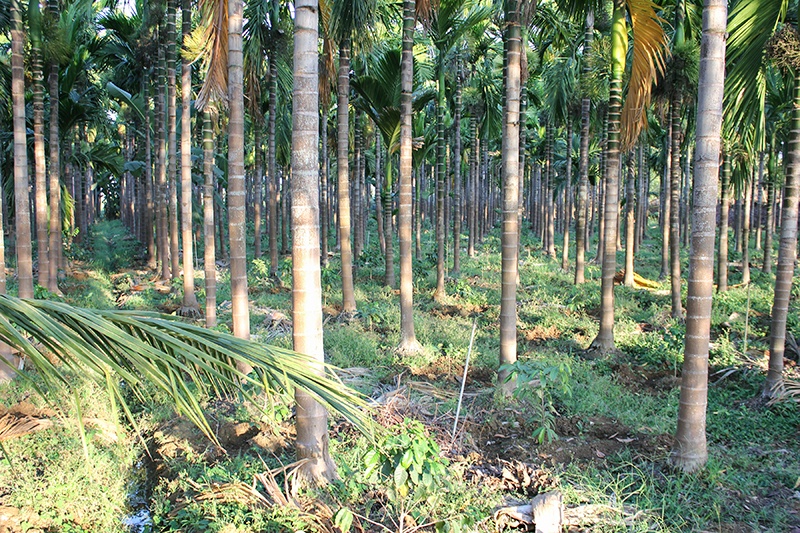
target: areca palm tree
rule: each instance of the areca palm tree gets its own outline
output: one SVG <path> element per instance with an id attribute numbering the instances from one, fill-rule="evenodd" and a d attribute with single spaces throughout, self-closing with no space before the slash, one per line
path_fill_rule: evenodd
<path id="1" fill-rule="evenodd" d="M 291 183 L 292 205 L 292 268 L 293 272 L 292 307 L 294 350 L 308 356 L 311 362 L 308 369 L 323 373 L 324 349 L 323 345 L 319 243 L 319 211 L 318 194 L 319 190 L 318 65 L 317 41 L 318 37 L 318 4 L 316 0 L 300 0 L 295 3 L 294 72 L 292 135 L 292 179 Z M 336 467 L 328 450 L 327 411 L 306 389 L 298 388 L 295 393 L 298 413 L 296 447 L 298 458 L 307 460 L 300 468 L 300 476 L 311 482 L 318 483 L 336 478 Z"/>
<path id="2" fill-rule="evenodd" d="M 684 471 L 693 471 L 702 467 L 707 459 L 705 424 L 707 396 L 707 376 L 713 284 L 714 249 L 718 169 L 721 143 L 723 87 L 725 76 L 725 41 L 727 6 L 725 0 L 705 0 L 704 6 L 696 136 L 695 171 L 693 194 L 691 259 L 688 289 L 686 335 L 678 424 L 671 460 Z"/>
<path id="3" fill-rule="evenodd" d="M 191 114 L 192 85 L 191 80 L 191 62 L 186 54 L 182 54 L 181 87 L 182 112 L 181 119 L 181 229 L 183 249 L 183 300 L 180 312 L 182 316 L 199 316 L 199 307 L 195 293 L 193 238 L 192 231 L 192 218 L 193 209 L 192 205 Z M 190 0 L 182 0 L 182 42 L 186 42 L 189 38 L 191 33 L 191 9 Z"/>
<path id="4" fill-rule="evenodd" d="M 730 86 L 726 88 L 725 100 L 726 112 L 733 126 L 740 124 L 754 124 L 754 146 L 761 150 L 765 132 L 766 57 L 769 49 L 770 57 L 779 67 L 792 69 L 795 87 L 792 100 L 791 123 L 791 135 L 786 156 L 788 162 L 784 190 L 780 237 L 780 244 L 770 327 L 770 347 L 769 368 L 763 394 L 768 397 L 777 394 L 782 383 L 783 359 L 785 351 L 786 325 L 790 295 L 796 257 L 798 204 L 800 197 L 800 91 L 800 71 L 797 64 L 796 29 L 787 21 L 789 2 L 784 0 L 770 0 L 756 6 L 740 0 L 732 9 L 729 26 L 729 70 Z M 785 46 L 766 46 L 780 23 L 784 23 L 783 31 L 788 33 Z M 779 34 L 775 38 L 780 45 L 781 39 Z"/>
<path id="5" fill-rule="evenodd" d="M 27 141 L 25 114 L 25 98 L 23 49 L 25 39 L 20 0 L 11 0 L 11 63 L 12 84 L 11 88 L 13 121 L 14 151 L 14 181 L 15 203 L 16 242 L 18 293 L 21 298 L 33 298 L 34 294 L 33 285 L 30 211 L 29 207 Z"/>
<path id="6" fill-rule="evenodd" d="M 597 336 L 592 343 L 592 348 L 602 353 L 614 349 L 614 277 L 616 269 L 616 251 L 620 163 L 620 149 L 629 149 L 638 137 L 645 115 L 644 110 L 649 102 L 652 82 L 663 69 L 666 51 L 666 37 L 655 11 L 655 5 L 649 0 L 613 0 L 610 93 L 608 113 L 608 134 L 605 201 L 604 210 L 604 241 L 601 290 L 600 328 Z M 626 66 L 628 50 L 628 13 L 631 19 L 631 31 L 634 38 L 630 80 L 623 108 L 623 76 Z"/>
<path id="7" fill-rule="evenodd" d="M 444 120 L 446 101 L 445 75 L 449 55 L 470 29 L 478 25 L 490 15 L 489 7 L 478 4 L 473 0 L 465 2 L 458 0 L 441 0 L 426 20 L 426 27 L 436 53 L 437 104 L 436 111 L 437 139 L 435 176 L 437 195 L 436 227 L 437 249 L 437 283 L 434 298 L 444 297 L 445 266 L 445 237 L 446 225 L 444 208 L 445 158 L 445 143 Z"/>
<path id="8" fill-rule="evenodd" d="M 44 126 L 44 82 L 43 75 L 44 65 L 42 43 L 42 13 L 38 0 L 33 0 L 29 5 L 28 14 L 31 49 L 31 65 L 33 104 L 34 176 L 38 272 L 38 282 L 42 287 L 50 288 L 48 220 L 47 179 L 45 153 Z"/>
<path id="9" fill-rule="evenodd" d="M 350 134 L 349 121 L 350 63 L 351 39 L 355 30 L 364 28 L 372 22 L 374 2 L 363 0 L 341 0 L 333 2 L 330 26 L 332 38 L 339 44 L 339 61 L 337 91 L 337 170 L 338 230 L 340 249 L 343 305 L 342 312 L 349 315 L 357 311 L 354 292 L 352 261 L 350 193 L 349 170 L 349 140 Z"/>

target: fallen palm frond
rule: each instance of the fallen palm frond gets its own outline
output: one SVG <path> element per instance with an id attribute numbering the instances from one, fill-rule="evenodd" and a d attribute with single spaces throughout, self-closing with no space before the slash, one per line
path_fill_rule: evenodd
<path id="1" fill-rule="evenodd" d="M 25 415 L 20 416 L 12 412 L 8 412 L 0 416 L 0 442 L 14 438 L 26 435 L 52 427 L 52 421 L 47 418 L 43 418 Z"/>
<path id="2" fill-rule="evenodd" d="M 2 295 L 0 299 L 0 340 L 18 350 L 39 373 L 40 381 L 23 371 L 17 371 L 35 391 L 44 396 L 45 390 L 70 385 L 68 374 L 84 376 L 101 384 L 135 427 L 135 422 L 125 399 L 128 392 L 142 400 L 153 392 L 143 383 L 150 383 L 156 391 L 169 395 L 179 413 L 184 415 L 216 444 L 216 439 L 203 413 L 198 398 L 205 394 L 228 396 L 236 394 L 256 405 L 255 397 L 259 392 L 284 391 L 300 386 L 327 407 L 348 419 L 362 431 L 369 432 L 370 424 L 362 397 L 339 381 L 328 368 L 323 376 L 316 372 L 320 365 L 310 357 L 288 350 L 253 342 L 183 322 L 179 318 L 150 312 L 88 310 L 53 301 L 20 299 Z M 236 363 L 244 363 L 255 370 L 248 375 L 241 374 Z"/>
<path id="3" fill-rule="evenodd" d="M 800 381 L 789 379 L 783 379 L 776 384 L 775 388 L 772 392 L 772 397 L 768 403 L 770 405 L 784 400 L 788 400 L 800 403 Z"/>

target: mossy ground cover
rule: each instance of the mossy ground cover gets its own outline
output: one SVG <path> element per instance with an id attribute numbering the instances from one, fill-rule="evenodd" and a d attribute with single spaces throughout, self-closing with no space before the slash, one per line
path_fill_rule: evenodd
<path id="1" fill-rule="evenodd" d="M 262 398 L 262 405 L 244 405 L 235 398 L 203 400 L 225 451 L 212 445 L 162 401 L 137 406 L 148 455 L 132 430 L 116 420 L 99 392 L 86 384 L 84 398 L 50 398 L 64 424 L 6 443 L 0 467 L 0 505 L 36 511 L 39 522 L 27 526 L 54 531 L 125 531 L 121 518 L 131 512 L 130 493 L 145 495 L 155 531 L 414 531 L 491 531 L 498 527 L 492 513 L 499 506 L 550 490 L 562 491 L 567 507 L 590 506 L 595 513 L 574 531 L 790 531 L 800 526 L 800 414 L 795 404 L 766 405 L 758 399 L 765 367 L 772 278 L 754 270 L 754 284 L 714 297 L 708 417 L 709 465 L 697 475 L 682 474 L 669 467 L 668 456 L 677 418 L 684 325 L 669 317 L 668 282 L 651 290 L 616 287 L 616 352 L 602 359 L 585 359 L 584 352 L 596 333 L 599 304 L 599 268 L 590 264 L 587 283 L 580 287 L 531 241 L 523 241 L 520 266 L 518 341 L 520 376 L 527 376 L 516 399 L 500 400 L 493 392 L 497 363 L 500 265 L 497 234 L 489 234 L 474 258 L 463 257 L 461 272 L 447 279 L 447 297 L 434 302 L 434 258 L 426 254 L 415 260 L 415 328 L 425 351 L 411 358 L 399 358 L 394 350 L 399 341 L 399 308 L 397 292 L 381 286 L 383 267 L 376 244 L 356 266 L 356 295 L 360 315 L 354 320 L 340 319 L 341 297 L 336 257 L 323 270 L 326 356 L 342 369 L 340 378 L 373 399 L 376 421 L 388 430 L 373 442 L 342 421 L 331 419 L 331 447 L 341 478 L 325 488 L 292 492 L 292 398 Z M 63 286 L 65 300 L 82 306 L 172 310 L 179 305 L 180 284 L 156 283 L 153 273 L 137 267 L 136 248 L 118 224 L 103 223 L 94 229 L 93 252 L 78 260 Z M 263 260 L 250 262 L 251 330 L 255 339 L 290 346 L 290 292 L 271 280 Z M 659 243 L 647 240 L 637 260 L 637 272 L 650 279 L 657 279 Z M 451 434 L 473 323 L 476 331 L 457 436 Z M 230 329 L 228 272 L 220 269 L 219 329 Z M 83 440 L 76 419 L 106 420 L 119 430 L 111 443 L 89 424 Z M 406 474 L 383 475 L 379 466 L 410 451 L 412 458 L 402 464 Z M 2 405 L 16 404 L 26 393 L 13 384 L 0 390 Z M 796 297 L 790 315 L 790 329 L 799 327 Z M 280 274 L 289 283 L 290 262 L 282 257 Z M 202 302 L 202 270 L 198 270 L 198 295 Z M 730 283 L 737 283 L 739 272 L 734 268 Z"/>

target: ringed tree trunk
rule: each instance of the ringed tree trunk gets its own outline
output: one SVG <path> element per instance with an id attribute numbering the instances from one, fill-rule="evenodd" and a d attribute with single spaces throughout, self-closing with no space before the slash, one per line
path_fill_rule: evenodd
<path id="1" fill-rule="evenodd" d="M 48 79 L 50 103 L 50 114 L 49 151 L 50 155 L 49 176 L 50 193 L 49 202 L 50 212 L 49 227 L 50 235 L 49 250 L 50 254 L 49 271 L 49 290 L 57 294 L 61 294 L 58 288 L 58 274 L 62 253 L 61 189 L 60 180 L 60 136 L 58 115 L 59 111 L 59 64 L 56 59 L 50 62 L 50 69 Z M 58 18 L 58 0 L 48 0 L 48 9 L 50 16 L 55 22 Z M 152 237 L 152 224 L 150 229 Z"/>
<path id="2" fill-rule="evenodd" d="M 253 197 L 254 245 L 254 258 L 261 258 L 262 254 L 262 245 L 261 241 L 262 231 L 262 195 L 264 174 L 263 169 L 262 131 L 263 127 L 263 118 L 261 117 L 253 121 L 254 137 L 254 156 Z"/>
<path id="3" fill-rule="evenodd" d="M 786 326 L 797 252 L 798 202 L 800 198 L 800 75 L 796 75 L 791 124 L 791 130 L 788 151 L 788 161 L 784 187 L 780 232 L 779 248 L 774 295 L 770 326 L 770 346 L 769 367 L 763 393 L 766 397 L 775 397 L 782 383 L 783 361 L 785 352 Z"/>
<path id="4" fill-rule="evenodd" d="M 604 229 L 601 292 L 600 325 L 598 334 L 590 347 L 602 354 L 615 348 L 613 328 L 614 324 L 614 277 L 616 269 L 616 255 L 617 225 L 619 205 L 618 201 L 620 168 L 620 117 L 622 102 L 622 79 L 624 72 L 628 43 L 624 4 L 619 0 L 615 0 L 612 25 L 611 72 L 608 115 L 607 169 L 604 211 Z"/>
<path id="5" fill-rule="evenodd" d="M 166 84 L 164 47 L 162 42 L 158 48 L 158 56 L 157 95 L 156 114 L 155 118 L 157 131 L 157 184 L 156 188 L 157 198 L 157 222 L 156 220 L 158 257 L 161 267 L 161 279 L 166 280 L 171 279 L 169 257 L 170 253 L 169 246 L 169 237 L 167 225 L 168 218 L 167 207 L 167 166 L 166 162 L 167 156 L 165 118 L 166 99 L 165 88 Z"/>
<path id="6" fill-rule="evenodd" d="M 167 0 L 167 50 L 166 54 L 167 74 L 168 151 L 168 177 L 169 199 L 169 234 L 171 269 L 171 275 L 173 279 L 179 275 L 179 236 L 177 186 L 177 124 L 176 109 L 177 105 L 176 94 L 176 0 Z"/>
<path id="7" fill-rule="evenodd" d="M 30 214 L 26 124 L 25 119 L 25 98 L 23 49 L 25 40 L 21 8 L 19 0 L 12 0 L 11 7 L 12 24 L 11 33 L 12 101 L 14 148 L 14 175 L 16 239 L 18 294 L 20 298 L 34 298 L 32 263 L 31 223 Z"/>
<path id="8" fill-rule="evenodd" d="M 743 202 L 743 211 L 742 216 L 743 220 L 742 227 L 742 279 L 741 283 L 744 285 L 750 284 L 750 258 L 749 247 L 751 219 L 750 212 L 750 206 L 752 199 L 752 189 L 753 181 L 751 176 L 750 182 L 745 183 L 745 194 Z"/>
<path id="9" fill-rule="evenodd" d="M 45 152 L 44 125 L 44 90 L 42 44 L 42 23 L 39 2 L 31 2 L 28 13 L 30 32 L 33 105 L 34 168 L 35 180 L 35 211 L 38 269 L 38 284 L 45 288 L 51 289 L 50 284 L 48 218 L 47 178 Z"/>
<path id="10" fill-rule="evenodd" d="M 728 239 L 729 229 L 729 195 L 731 168 L 730 157 L 726 152 L 723 152 L 723 162 L 720 187 L 721 191 L 721 204 L 720 213 L 717 279 L 718 292 L 724 292 L 728 290 L 728 265 L 729 243 Z"/>
<path id="11" fill-rule="evenodd" d="M 764 225 L 764 239 L 763 262 L 762 270 L 766 273 L 771 273 L 772 269 L 772 257 L 773 235 L 772 229 L 774 225 L 775 214 L 774 210 L 775 194 L 775 188 L 776 158 L 774 149 L 771 145 L 770 150 L 768 164 L 768 178 L 767 182 L 766 221 Z M 772 144 L 774 147 L 774 138 Z"/>
<path id="12" fill-rule="evenodd" d="M 565 187 L 564 202 L 564 216 L 562 262 L 561 267 L 564 272 L 568 270 L 570 226 L 572 217 L 572 150 L 573 130 L 571 117 L 568 117 L 567 134 L 566 138 L 567 142 L 566 166 L 565 179 L 566 183 Z"/>
<path id="13" fill-rule="evenodd" d="M 182 111 L 181 124 L 181 207 L 182 213 L 181 224 L 183 247 L 183 303 L 180 312 L 181 316 L 199 317 L 199 307 L 195 293 L 195 281 L 192 224 L 193 220 L 192 191 L 191 132 L 191 99 L 192 95 L 191 74 L 191 63 L 185 57 L 182 61 L 181 82 Z M 191 32 L 191 11 L 190 0 L 182 0 L 182 40 L 186 42 Z"/>
<path id="14" fill-rule="evenodd" d="M 213 172 L 214 160 L 214 145 L 210 111 L 206 108 L 203 113 L 203 171 L 204 177 L 203 200 L 204 226 L 204 266 L 206 299 L 205 308 L 205 323 L 208 328 L 216 327 L 216 262 L 215 239 L 214 203 L 215 177 Z"/>
<path id="15" fill-rule="evenodd" d="M 228 138 L 228 202 L 231 292 L 233 326 L 234 336 L 249 340 L 250 334 L 246 253 L 245 198 L 244 153 L 244 108 L 243 85 L 242 21 L 243 4 L 241 0 L 229 0 L 228 9 L 228 87 L 229 109 Z"/>
<path id="16" fill-rule="evenodd" d="M 635 235 L 635 205 L 636 201 L 634 183 L 635 179 L 634 158 L 636 153 L 632 150 L 628 155 L 626 185 L 626 235 L 625 258 L 625 265 L 624 286 L 631 287 L 635 286 L 634 277 L 634 257 Z"/>
<path id="17" fill-rule="evenodd" d="M 318 99 L 318 6 L 316 0 L 296 0 L 295 5 L 294 68 L 291 195 L 292 261 L 293 278 L 292 295 L 293 342 L 295 351 L 311 356 L 321 363 L 324 359 L 322 320 L 319 238 L 318 180 L 319 134 L 317 117 L 319 112 Z M 296 448 L 298 460 L 307 459 L 298 470 L 301 479 L 313 483 L 322 483 L 337 478 L 336 468 L 328 449 L 327 414 L 325 408 L 299 387 L 296 391 L 297 413 L 297 431 Z M 325 373 L 320 365 L 318 372 Z"/>
<path id="18" fill-rule="evenodd" d="M 149 93 L 150 77 L 149 71 L 142 83 L 142 89 L 144 98 L 145 124 L 145 168 L 144 172 L 145 188 L 145 210 L 143 215 L 145 240 L 147 251 L 147 267 L 154 272 L 157 268 L 157 260 L 156 235 L 154 231 L 155 201 L 153 182 L 153 168 L 152 153 L 150 100 Z M 51 151 L 53 150 L 52 139 L 52 118 L 51 121 Z M 52 108 L 52 96 L 53 88 L 51 84 L 51 110 Z M 54 212 L 53 207 L 51 202 L 51 212 Z"/>
<path id="19" fill-rule="evenodd" d="M 328 124 L 327 120 L 329 103 L 321 109 L 320 118 L 321 152 L 322 160 L 320 166 L 320 204 L 321 244 L 322 266 L 327 268 L 329 261 L 328 253 L 329 249 L 329 207 L 328 198 L 329 190 L 328 183 L 329 167 L 328 144 Z"/>
<path id="20" fill-rule="evenodd" d="M 670 268 L 670 226 L 672 206 L 671 195 L 671 174 L 673 154 L 673 142 L 672 138 L 674 129 L 672 125 L 674 114 L 670 113 L 669 126 L 665 140 L 665 150 L 667 154 L 664 171 L 662 175 L 661 196 L 662 201 L 660 226 L 662 237 L 661 262 L 661 271 L 659 277 L 660 281 L 666 279 Z"/>
<path id="21" fill-rule="evenodd" d="M 679 83 L 673 93 L 671 105 L 672 118 L 671 123 L 672 127 L 671 140 L 670 195 L 669 234 L 670 264 L 671 296 L 671 317 L 678 319 L 682 319 L 680 256 L 680 218 L 681 168 L 680 161 L 682 90 Z"/>
<path id="22" fill-rule="evenodd" d="M 278 190 L 278 180 L 276 160 L 276 127 L 277 105 L 277 63 L 276 52 L 273 50 L 269 57 L 269 107 L 268 130 L 268 200 L 269 234 L 270 274 L 273 278 L 278 279 L 277 275 L 279 259 L 279 254 L 277 237 L 278 227 L 278 204 L 277 200 Z"/>
<path id="23" fill-rule="evenodd" d="M 346 314 L 352 314 L 356 312 L 352 263 L 350 187 L 349 176 L 349 100 L 350 40 L 346 38 L 340 42 L 339 51 L 338 92 L 337 118 L 338 122 L 337 141 L 337 162 L 338 182 L 337 186 L 338 202 L 338 225 L 340 246 L 343 305 L 342 312 Z"/>
<path id="24" fill-rule="evenodd" d="M 445 296 L 445 234 L 446 228 L 445 209 L 445 164 L 446 152 L 444 126 L 445 98 L 445 57 L 438 57 L 439 64 L 437 68 L 438 74 L 438 96 L 436 108 L 436 126 L 437 132 L 435 177 L 436 199 L 436 230 L 437 252 L 437 281 L 433 297 L 437 301 Z"/>
<path id="25" fill-rule="evenodd" d="M 507 0 L 506 5 L 506 31 L 505 35 L 507 60 L 505 87 L 506 104 L 504 121 L 506 134 L 503 146 L 503 177 L 502 181 L 503 193 L 501 247 L 502 248 L 500 330 L 500 368 L 498 372 L 498 386 L 502 394 L 509 396 L 517 386 L 515 380 L 511 379 L 511 371 L 507 366 L 517 361 L 517 322 L 516 293 L 518 273 L 518 240 L 519 236 L 518 217 L 519 189 L 519 149 L 521 66 L 521 47 L 520 0 Z"/>
<path id="26" fill-rule="evenodd" d="M 422 348 L 416 339 L 413 318 L 412 229 L 412 103 L 413 81 L 413 37 L 415 21 L 415 0 L 403 0 L 403 23 L 401 69 L 401 94 L 400 109 L 401 113 L 400 138 L 398 232 L 399 236 L 401 338 L 397 351 L 404 355 L 416 353 Z"/>
<path id="27" fill-rule="evenodd" d="M 392 169 L 391 150 L 387 150 L 386 170 L 382 198 L 384 204 L 383 208 L 385 239 L 385 273 L 384 282 L 387 287 L 393 287 L 395 283 L 393 239 L 392 194 L 393 182 Z"/>
<path id="28" fill-rule="evenodd" d="M 453 159 L 454 178 L 453 185 L 453 262 L 452 275 L 455 279 L 460 274 L 460 254 L 462 211 L 461 155 L 462 153 L 461 132 L 462 72 L 461 58 L 457 54 L 456 61 L 456 88 L 454 98 L 454 118 L 453 131 L 454 136 Z"/>
<path id="29" fill-rule="evenodd" d="M 692 237 L 689 270 L 685 346 L 677 429 L 671 457 L 672 462 L 683 471 L 691 472 L 703 467 L 707 459 L 707 449 L 705 429 L 708 379 L 708 362 L 713 284 L 714 242 L 716 219 L 717 179 L 719 169 L 720 139 L 724 77 L 727 4 L 724 0 L 705 0 L 704 6 L 698 95 L 692 219 Z"/>
<path id="30" fill-rule="evenodd" d="M 581 101 L 581 118 L 579 175 L 579 182 L 577 196 L 576 231 L 576 268 L 574 282 L 577 286 L 585 282 L 585 265 L 587 210 L 588 196 L 589 144 L 590 108 L 591 102 L 590 98 L 584 96 Z M 587 58 L 591 54 L 594 26 L 594 14 L 591 10 L 587 13 L 584 40 L 584 57 Z M 582 76 L 585 80 L 589 76 L 590 68 L 588 62 L 584 61 Z"/>

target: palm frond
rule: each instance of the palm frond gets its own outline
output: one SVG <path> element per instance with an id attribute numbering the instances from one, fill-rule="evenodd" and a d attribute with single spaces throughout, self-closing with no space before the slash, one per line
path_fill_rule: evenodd
<path id="1" fill-rule="evenodd" d="M 729 133 L 744 124 L 755 124 L 756 146 L 760 151 L 764 147 L 766 130 L 764 111 L 767 85 L 765 71 L 765 48 L 768 41 L 775 31 L 779 22 L 785 19 L 788 7 L 788 0 L 767 0 L 755 3 L 739 0 L 729 15 L 726 61 L 727 71 L 724 92 L 724 130 Z"/>
<path id="2" fill-rule="evenodd" d="M 288 390 L 300 386 L 330 409 L 341 414 L 365 432 L 370 432 L 363 399 L 336 379 L 329 367 L 325 376 L 316 374 L 317 362 L 308 357 L 291 351 L 241 339 L 183 322 L 177 318 L 149 312 L 87 310 L 70 306 L 64 303 L 44 300 L 24 300 L 3 295 L 0 299 L 0 340 L 13 347 L 28 359 L 41 377 L 42 387 L 25 372 L 19 373 L 38 393 L 44 394 L 44 388 L 69 384 L 66 371 L 92 379 L 107 389 L 111 398 L 122 407 L 131 423 L 135 423 L 125 400 L 125 390 L 142 397 L 147 394 L 144 382 L 150 383 L 156 390 L 169 396 L 175 402 L 176 408 L 211 439 L 215 437 L 198 400 L 198 392 L 225 395 L 239 394 L 256 405 L 255 396 L 260 391 Z M 246 376 L 236 369 L 239 362 L 249 364 L 255 371 Z"/>
<path id="3" fill-rule="evenodd" d="M 211 102 L 217 102 L 223 106 L 227 106 L 227 81 L 228 71 L 227 67 L 228 45 L 228 0 L 200 0 L 200 8 L 202 16 L 201 26 L 205 28 L 206 58 L 206 77 L 202 87 L 197 96 L 195 106 L 198 110 L 202 110 Z"/>
<path id="4" fill-rule="evenodd" d="M 621 150 L 628 150 L 636 143 L 646 122 L 646 109 L 650 103 L 653 83 L 664 71 L 666 57 L 669 53 L 667 37 L 662 26 L 663 21 L 657 14 L 657 5 L 650 0 L 627 0 L 627 5 L 631 20 L 633 39 L 633 53 L 630 79 L 621 117 Z"/>

